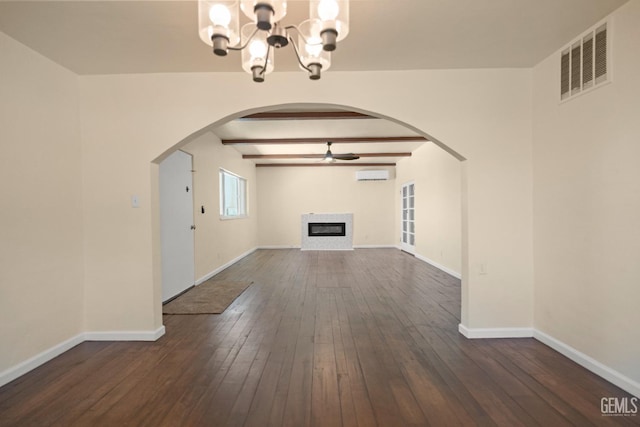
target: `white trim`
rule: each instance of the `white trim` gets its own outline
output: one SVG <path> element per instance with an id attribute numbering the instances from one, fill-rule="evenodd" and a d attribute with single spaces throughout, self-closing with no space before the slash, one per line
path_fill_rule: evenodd
<path id="1" fill-rule="evenodd" d="M 88 332 L 84 333 L 84 341 L 155 341 L 165 334 L 165 327 L 163 325 L 154 331 L 102 331 Z"/>
<path id="2" fill-rule="evenodd" d="M 401 249 L 396 245 L 353 245 L 353 249 Z M 265 246 L 260 246 L 256 249 L 263 249 L 267 250 L 272 249 L 301 249 L 301 245 L 263 245 Z"/>
<path id="3" fill-rule="evenodd" d="M 640 398 L 640 383 L 637 382 L 627 377 L 615 370 L 601 363 L 589 356 L 545 333 L 538 330 L 534 330 L 533 337 L 537 340 L 550 347 L 592 372 L 622 389 L 635 396 Z"/>
<path id="4" fill-rule="evenodd" d="M 533 328 L 468 328 L 460 323 L 457 330 L 468 339 L 491 338 L 530 338 L 534 336 L 534 332 Z"/>
<path id="5" fill-rule="evenodd" d="M 22 362 L 1 372 L 0 373 L 0 387 L 12 381 L 58 356 L 84 341 L 84 334 L 81 333 L 58 344 Z"/>
<path id="6" fill-rule="evenodd" d="M 395 245 L 354 245 L 353 248 L 356 249 L 394 249 L 398 247 Z"/>
<path id="7" fill-rule="evenodd" d="M 255 247 L 219 267 L 197 280 L 194 285 L 197 286 L 203 283 L 242 259 L 256 251 L 259 247 Z"/>
<path id="8" fill-rule="evenodd" d="M 7 369 L 0 373 L 0 387 L 1 387 L 44 364 L 74 347 L 86 341 L 155 341 L 165 334 L 165 327 L 163 325 L 154 331 L 119 331 L 87 332 L 81 333 L 54 346 L 14 366 Z"/>
<path id="9" fill-rule="evenodd" d="M 457 328 L 461 334 L 470 339 L 495 338 L 528 338 L 532 337 L 542 343 L 557 351 L 566 357 L 577 363 L 595 374 L 635 396 L 640 398 L 640 383 L 607 366 L 587 355 L 543 332 L 533 328 L 468 328 L 460 323 Z"/>
<path id="10" fill-rule="evenodd" d="M 434 261 L 428 258 L 417 253 L 413 255 L 418 259 L 431 265 L 436 268 L 437 268 L 454 277 L 461 280 L 463 278 L 462 277 L 461 273 L 457 272 L 437 263 Z"/>
<path id="11" fill-rule="evenodd" d="M 318 248 L 301 248 L 302 251 L 352 251 L 355 249 L 353 248 L 346 248 L 342 249 L 336 248 L 331 249 L 329 248 L 322 248 L 324 249 Z"/>

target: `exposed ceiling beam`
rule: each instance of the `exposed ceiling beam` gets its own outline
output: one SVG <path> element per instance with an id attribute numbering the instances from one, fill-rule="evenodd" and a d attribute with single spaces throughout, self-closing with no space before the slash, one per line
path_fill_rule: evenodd
<path id="1" fill-rule="evenodd" d="M 329 141 L 336 143 L 388 143 L 414 141 L 428 141 L 428 139 L 422 136 L 397 136 L 393 137 L 344 137 L 338 138 L 334 137 L 312 138 L 285 138 L 263 139 L 222 139 L 222 144 L 227 145 L 239 145 L 243 144 L 247 145 L 286 144 L 325 144 Z"/>
<path id="2" fill-rule="evenodd" d="M 373 166 L 375 167 L 388 166 L 396 166 L 396 163 L 358 163 L 360 162 L 352 163 L 341 163 L 337 162 L 333 163 L 321 162 L 315 163 L 259 163 L 254 166 L 259 167 L 318 167 L 329 166 L 327 167 L 336 166 L 367 167 Z"/>
<path id="3" fill-rule="evenodd" d="M 244 159 L 291 159 L 314 158 L 322 158 L 326 155 L 324 154 L 266 154 L 262 155 L 246 154 L 241 157 Z M 353 153 L 357 156 L 361 157 L 409 157 L 413 154 L 410 152 L 384 152 L 382 153 Z"/>
<path id="4" fill-rule="evenodd" d="M 239 120 L 315 120 L 338 119 L 378 119 L 377 117 L 350 111 L 302 111 L 298 112 L 269 112 L 252 114 L 239 118 Z"/>

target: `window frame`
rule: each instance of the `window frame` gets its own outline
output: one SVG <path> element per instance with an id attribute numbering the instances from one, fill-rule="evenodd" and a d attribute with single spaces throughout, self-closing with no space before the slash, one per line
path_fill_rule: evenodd
<path id="1" fill-rule="evenodd" d="M 219 168 L 219 214 L 221 220 L 226 220 L 246 218 L 249 216 L 248 203 L 248 183 L 247 179 L 241 176 L 223 168 Z M 237 182 L 236 195 L 237 197 L 236 204 L 238 208 L 238 214 L 228 214 L 225 210 L 229 196 L 226 194 L 225 187 L 225 176 L 233 177 Z"/>

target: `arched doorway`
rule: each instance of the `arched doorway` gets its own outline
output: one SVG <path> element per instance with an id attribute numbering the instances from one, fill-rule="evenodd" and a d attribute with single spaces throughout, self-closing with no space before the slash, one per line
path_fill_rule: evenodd
<path id="1" fill-rule="evenodd" d="M 462 234 L 467 228 L 461 225 L 467 216 L 463 210 L 466 205 L 461 199 L 466 195 L 462 192 L 464 176 L 463 172 L 464 158 L 460 155 L 432 137 L 421 131 L 397 120 L 359 109 L 342 105 L 326 104 L 279 104 L 240 112 L 217 121 L 187 137 L 172 149 L 194 147 L 194 142 L 205 139 L 207 134 L 216 135 L 209 142 L 214 141 L 217 136 L 219 145 L 225 136 L 229 139 L 233 139 L 233 132 L 238 132 L 238 126 L 233 126 L 229 129 L 229 123 L 247 123 L 247 121 L 233 121 L 239 117 L 257 116 L 261 114 L 277 112 L 342 111 L 374 118 L 380 123 L 386 123 L 396 127 L 404 129 L 407 134 L 419 135 L 427 139 L 432 151 L 435 150 L 456 164 L 457 169 L 458 189 L 457 221 L 458 231 L 454 238 L 458 241 L 457 245 L 449 245 L 446 250 L 450 252 L 452 246 L 457 254 L 448 253 L 449 259 L 445 261 L 438 261 L 444 258 L 445 250 L 442 243 L 446 236 L 437 236 L 440 240 L 440 248 L 423 244 L 422 248 L 430 253 L 424 254 L 417 251 L 418 258 L 431 264 L 450 274 L 462 279 L 462 287 L 461 320 L 465 317 L 467 294 L 465 290 L 466 285 L 464 276 L 462 263 L 467 259 L 465 255 L 467 249 L 463 244 L 466 240 Z M 200 282 L 216 273 L 244 256 L 251 248 L 246 246 L 237 248 L 235 252 L 223 254 L 214 251 L 203 255 L 203 250 L 196 249 L 196 257 L 205 257 L 216 262 L 210 262 L 196 274 L 196 282 Z M 396 216 L 393 221 L 394 242 L 401 240 L 402 232 L 400 228 L 402 212 L 397 209 L 402 200 L 397 196 L 392 210 Z M 402 179 L 406 180 L 408 176 L 413 180 L 417 175 L 419 180 L 429 180 L 418 172 L 422 168 L 414 160 L 413 164 L 403 164 Z M 195 203 L 196 218 L 206 212 L 215 212 L 214 205 L 214 198 L 209 197 L 208 203 Z M 425 242 L 429 239 L 434 240 L 432 235 L 424 230 L 429 221 L 423 219 L 423 224 L 414 230 L 417 241 Z M 254 247 L 275 246 L 292 246 L 292 240 L 276 241 L 266 239 L 256 242 Z M 418 211 L 416 215 L 428 217 L 435 208 L 431 207 L 431 212 L 423 208 L 422 212 Z M 309 117 L 306 122 L 296 124 L 297 128 L 309 128 Z M 446 264 L 456 257 L 455 267 L 447 268 Z M 418 188 L 422 188 L 422 196 L 429 189 L 420 182 Z M 340 136 L 330 131 L 327 135 L 326 130 L 324 136 L 333 138 Z M 210 162 L 208 167 L 214 169 L 224 167 Z M 155 161 L 156 162 L 165 157 L 171 151 L 167 151 Z M 273 127 L 267 127 L 272 137 L 275 133 Z M 203 173 L 198 166 L 194 166 L 196 174 Z M 400 190 L 401 182 L 396 182 L 396 193 Z M 308 138 L 313 138 L 319 136 L 310 131 Z M 349 134 L 343 125 L 338 131 Z M 208 173 L 209 178 L 213 177 L 212 169 Z M 196 191 L 203 185 L 195 184 Z M 209 246 L 212 239 L 200 239 L 207 241 Z M 323 145 L 319 145 L 320 151 L 324 151 Z M 207 228 L 197 226 L 198 231 Z M 270 154 L 265 154 L 263 158 L 273 156 Z M 294 130 L 294 136 L 301 137 Z M 206 146 L 208 142 L 204 142 L 201 146 Z M 252 179 L 259 180 L 257 176 Z M 381 132 L 378 128 L 375 132 Z M 261 176 L 267 176 L 263 172 Z M 258 203 L 257 209 L 261 209 Z M 255 133 L 255 129 L 250 130 Z"/>

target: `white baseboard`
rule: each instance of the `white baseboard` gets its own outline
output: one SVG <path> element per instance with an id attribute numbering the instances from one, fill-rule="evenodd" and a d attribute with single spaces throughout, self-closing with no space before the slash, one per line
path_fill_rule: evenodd
<path id="1" fill-rule="evenodd" d="M 342 250 L 365 249 L 387 249 L 391 248 L 394 249 L 399 247 L 395 245 L 353 245 L 353 249 L 302 249 L 305 250 Z M 301 245 L 267 245 L 265 246 L 259 246 L 258 249 L 301 249 Z"/>
<path id="2" fill-rule="evenodd" d="M 592 372 L 617 386 L 635 396 L 640 398 L 640 384 L 585 354 L 545 333 L 538 330 L 534 330 L 533 337 L 537 340 L 550 347 Z"/>
<path id="3" fill-rule="evenodd" d="M 226 263 L 210 272 L 204 276 L 200 278 L 195 282 L 195 287 L 203 283 L 224 270 L 249 255 L 256 251 L 259 247 L 255 247 L 235 258 Z"/>
<path id="4" fill-rule="evenodd" d="M 460 323 L 458 327 L 459 332 L 467 338 L 471 339 L 494 338 L 530 338 L 534 336 L 534 332 L 533 328 L 468 328 Z"/>
<path id="5" fill-rule="evenodd" d="M 301 251 L 352 251 L 355 249 L 351 248 L 339 248 L 335 249 L 315 248 L 301 248 Z"/>
<path id="6" fill-rule="evenodd" d="M 154 331 L 110 331 L 88 332 L 84 333 L 84 341 L 155 341 L 165 334 L 165 327 L 163 325 Z"/>
<path id="7" fill-rule="evenodd" d="M 356 249 L 394 249 L 398 247 L 395 245 L 354 245 L 353 248 Z"/>
<path id="8" fill-rule="evenodd" d="M 562 354 L 590 371 L 635 396 L 640 398 L 640 383 L 601 363 L 589 356 L 562 342 L 545 333 L 533 328 L 468 328 L 459 323 L 459 332 L 467 338 L 471 339 L 494 338 L 528 338 L 532 337 Z"/>
<path id="9" fill-rule="evenodd" d="M 162 326 L 154 331 L 138 331 L 100 332 L 87 332 L 79 334 L 40 353 L 0 373 L 0 387 L 12 381 L 34 369 L 46 363 L 65 352 L 78 345 L 86 341 L 155 341 L 165 334 L 165 327 Z"/>
<path id="10" fill-rule="evenodd" d="M 462 279 L 461 273 L 457 272 L 437 263 L 434 261 L 417 253 L 413 255 L 416 257 L 416 258 L 429 264 L 436 268 L 437 268 L 458 279 Z"/>
<path id="11" fill-rule="evenodd" d="M 0 387 L 10 382 L 49 361 L 79 344 L 84 341 L 84 334 L 79 334 L 42 352 L 0 373 Z"/>

